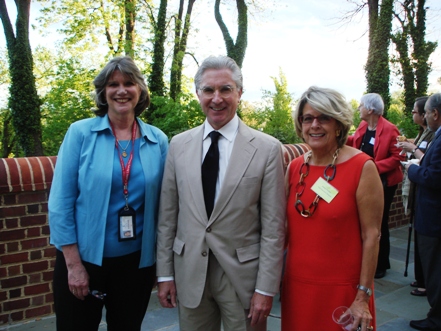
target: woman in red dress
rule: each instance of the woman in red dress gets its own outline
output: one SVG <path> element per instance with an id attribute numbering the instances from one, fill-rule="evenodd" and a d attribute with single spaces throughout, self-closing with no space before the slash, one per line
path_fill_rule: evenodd
<path id="1" fill-rule="evenodd" d="M 332 311 L 339 306 L 346 306 L 350 308 L 354 318 L 351 330 L 355 330 L 361 325 L 361 331 L 375 330 L 375 310 L 373 294 L 373 283 L 377 260 L 379 243 L 381 218 L 383 210 L 382 185 L 375 164 L 370 157 L 356 149 L 345 145 L 353 117 L 352 109 L 341 94 L 331 89 L 310 87 L 302 96 L 296 108 L 295 117 L 296 132 L 311 148 L 310 152 L 292 161 L 287 171 L 288 205 L 287 209 L 288 227 L 286 268 L 283 281 L 282 296 L 282 331 L 305 331 L 314 330 L 341 331 L 341 327 L 332 320 Z"/>

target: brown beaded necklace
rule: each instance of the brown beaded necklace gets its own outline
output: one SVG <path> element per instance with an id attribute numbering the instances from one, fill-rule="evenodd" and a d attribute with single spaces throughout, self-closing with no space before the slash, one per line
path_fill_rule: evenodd
<path id="1" fill-rule="evenodd" d="M 317 194 L 307 210 L 300 198 L 303 193 L 305 188 L 305 184 L 304 179 L 308 176 L 309 172 L 309 161 L 311 157 L 312 153 L 311 151 L 305 158 L 304 162 L 300 168 L 299 173 L 300 176 L 298 184 L 296 186 L 296 198 L 295 207 L 299 214 L 305 218 L 312 217 L 317 208 L 319 201 L 321 197 Z M 324 171 L 324 177 L 326 180 L 328 182 L 333 180 L 336 174 L 336 168 L 335 163 L 339 153 L 340 149 L 339 147 L 333 155 L 332 163 L 327 166 Z M 329 169 L 332 171 L 331 175 L 327 175 Z"/>

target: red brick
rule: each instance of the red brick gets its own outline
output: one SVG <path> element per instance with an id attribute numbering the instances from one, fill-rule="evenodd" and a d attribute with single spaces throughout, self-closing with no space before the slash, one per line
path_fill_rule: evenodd
<path id="1" fill-rule="evenodd" d="M 10 241 L 24 239 L 25 237 L 25 230 L 23 229 L 20 229 L 16 230 L 4 231 L 0 232 L 0 242 L 3 241 Z"/>
<path id="2" fill-rule="evenodd" d="M 0 254 L 5 254 L 6 250 L 6 245 L 4 243 L 0 243 Z"/>
<path id="3" fill-rule="evenodd" d="M 19 243 L 17 242 L 11 242 L 7 243 L 7 249 L 8 253 L 18 252 L 19 250 Z"/>
<path id="4" fill-rule="evenodd" d="M 46 257 L 55 257 L 56 253 L 56 248 L 54 246 L 50 246 L 50 247 L 43 249 L 43 256 Z"/>
<path id="5" fill-rule="evenodd" d="M 39 283 L 37 284 L 41 283 L 42 279 L 42 274 L 40 273 L 36 273 L 29 275 L 29 284 L 34 284 Z"/>
<path id="6" fill-rule="evenodd" d="M 53 278 L 53 270 L 51 271 L 43 272 L 43 281 L 47 281 L 52 282 Z"/>
<path id="7" fill-rule="evenodd" d="M 48 238 L 37 238 L 35 239 L 25 240 L 21 242 L 22 250 L 27 250 L 31 249 L 44 247 L 48 245 Z"/>
<path id="8" fill-rule="evenodd" d="M 46 202 L 42 202 L 40 205 L 41 214 L 42 213 L 47 213 L 48 211 L 48 203 Z"/>
<path id="9" fill-rule="evenodd" d="M 25 228 L 26 227 L 41 225 L 45 225 L 47 222 L 47 215 L 33 215 L 31 216 L 21 217 L 20 225 Z"/>
<path id="10" fill-rule="evenodd" d="M 23 271 L 23 273 L 27 273 L 26 274 L 30 273 L 34 273 L 40 271 L 47 270 L 48 268 L 48 261 L 46 260 L 43 261 L 31 263 L 27 263 L 22 265 Z"/>
<path id="11" fill-rule="evenodd" d="M 43 192 L 29 193 L 24 193 L 19 195 L 18 198 L 18 204 L 25 204 L 30 205 L 28 204 L 36 203 L 40 202 L 47 201 L 46 194 L 44 191 Z"/>
<path id="12" fill-rule="evenodd" d="M 8 276 L 11 277 L 16 276 L 21 274 L 21 265 L 13 265 L 8 267 Z"/>
<path id="13" fill-rule="evenodd" d="M 7 275 L 7 271 L 6 267 L 1 267 L 0 270 L 0 278 L 5 278 Z"/>
<path id="14" fill-rule="evenodd" d="M 0 281 L 1 286 L 3 289 L 17 287 L 23 286 L 23 285 L 27 284 L 27 277 L 25 276 L 20 276 L 18 277 L 10 277 L 6 279 L 4 279 Z"/>
<path id="15" fill-rule="evenodd" d="M 15 194 L 7 194 L 3 195 L 3 201 L 4 205 L 13 205 L 17 204 L 17 195 Z"/>
<path id="16" fill-rule="evenodd" d="M 14 205 L 7 208 L 4 208 L 2 214 L 3 212 L 3 217 L 6 218 L 17 217 L 25 215 L 26 209 L 25 211 L 25 206 L 16 206 Z"/>
<path id="17" fill-rule="evenodd" d="M 36 308 L 26 310 L 25 315 L 26 319 L 37 317 L 39 317 L 43 315 L 47 315 L 52 313 L 52 310 L 50 305 L 45 305 L 47 306 L 44 306 Z"/>
<path id="18" fill-rule="evenodd" d="M 45 284 L 34 285 L 32 286 L 28 286 L 24 288 L 24 292 L 25 296 L 37 295 L 38 294 L 46 293 L 50 291 L 49 284 L 45 283 Z"/>
<path id="19" fill-rule="evenodd" d="M 20 321 L 24 319 L 24 312 L 22 311 L 17 311 L 19 312 L 15 312 L 11 313 L 11 320 L 14 321 Z"/>
<path id="20" fill-rule="evenodd" d="M 0 325 L 3 324 L 5 324 L 9 322 L 9 314 L 0 314 Z"/>
<path id="21" fill-rule="evenodd" d="M 5 219 L 5 224 L 7 229 L 13 229 L 18 227 L 18 219 L 16 218 Z"/>
<path id="22" fill-rule="evenodd" d="M 0 256 L 0 265 L 4 265 L 8 264 L 17 263 L 28 261 L 28 253 L 26 252 L 21 252 L 23 253 L 11 254 Z"/>
<path id="23" fill-rule="evenodd" d="M 22 289 L 20 288 L 16 289 L 14 289 L 9 291 L 9 297 L 10 299 L 19 298 L 22 294 Z"/>
<path id="24" fill-rule="evenodd" d="M 41 231 L 42 235 L 50 235 L 50 229 L 48 225 L 45 225 L 41 227 Z"/>
<path id="25" fill-rule="evenodd" d="M 31 205 L 27 205 L 27 213 L 30 214 L 38 214 L 40 211 L 40 205 L 38 204 L 33 204 Z"/>
<path id="26" fill-rule="evenodd" d="M 31 299 L 31 306 L 42 306 L 45 302 L 45 297 L 43 296 L 36 296 Z"/>
<path id="27" fill-rule="evenodd" d="M 40 237 L 41 233 L 41 229 L 42 228 L 38 227 L 27 228 L 27 232 L 26 234 L 27 238 L 38 237 Z"/>
<path id="28" fill-rule="evenodd" d="M 10 300 L 4 303 L 4 311 L 8 311 L 21 309 L 26 308 L 30 306 L 30 299 L 28 298 L 23 298 L 25 299 L 21 299 L 13 301 Z"/>
<path id="29" fill-rule="evenodd" d="M 40 250 L 36 250 L 38 251 L 31 251 L 30 254 L 30 259 L 31 261 L 38 260 L 42 258 L 42 251 Z"/>
<path id="30" fill-rule="evenodd" d="M 7 292 L 5 291 L 0 291 L 0 302 L 2 302 L 6 301 L 7 297 Z"/>
<path id="31" fill-rule="evenodd" d="M 53 303 L 53 294 L 52 292 L 45 295 L 45 301 L 48 303 Z"/>

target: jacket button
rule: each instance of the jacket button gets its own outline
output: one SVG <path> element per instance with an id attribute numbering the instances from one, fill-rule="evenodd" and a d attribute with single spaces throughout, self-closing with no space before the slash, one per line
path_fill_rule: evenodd
<path id="1" fill-rule="evenodd" d="M 207 256 L 207 252 L 203 251 L 205 252 L 200 253 L 202 254 L 202 256 L 206 257 Z"/>
<path id="2" fill-rule="evenodd" d="M 206 230 L 206 232 L 209 232 L 207 233 L 211 232 L 211 227 L 208 227 Z"/>

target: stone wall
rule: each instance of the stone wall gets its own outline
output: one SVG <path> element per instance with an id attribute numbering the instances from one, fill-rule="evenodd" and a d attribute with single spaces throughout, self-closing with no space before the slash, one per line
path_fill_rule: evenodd
<path id="1" fill-rule="evenodd" d="M 39 318 L 53 313 L 52 277 L 55 253 L 55 248 L 49 245 L 49 230 L 47 218 L 47 200 L 52 180 L 56 157 L 39 157 L 4 159 L 0 159 L 0 325 L 17 323 Z M 399 187 L 391 208 L 390 217 L 390 228 L 402 226 L 408 224 L 408 218 L 404 216 L 403 208 L 401 202 L 401 188 Z M 285 166 L 294 158 L 302 154 L 310 148 L 306 144 L 284 145 Z"/>

